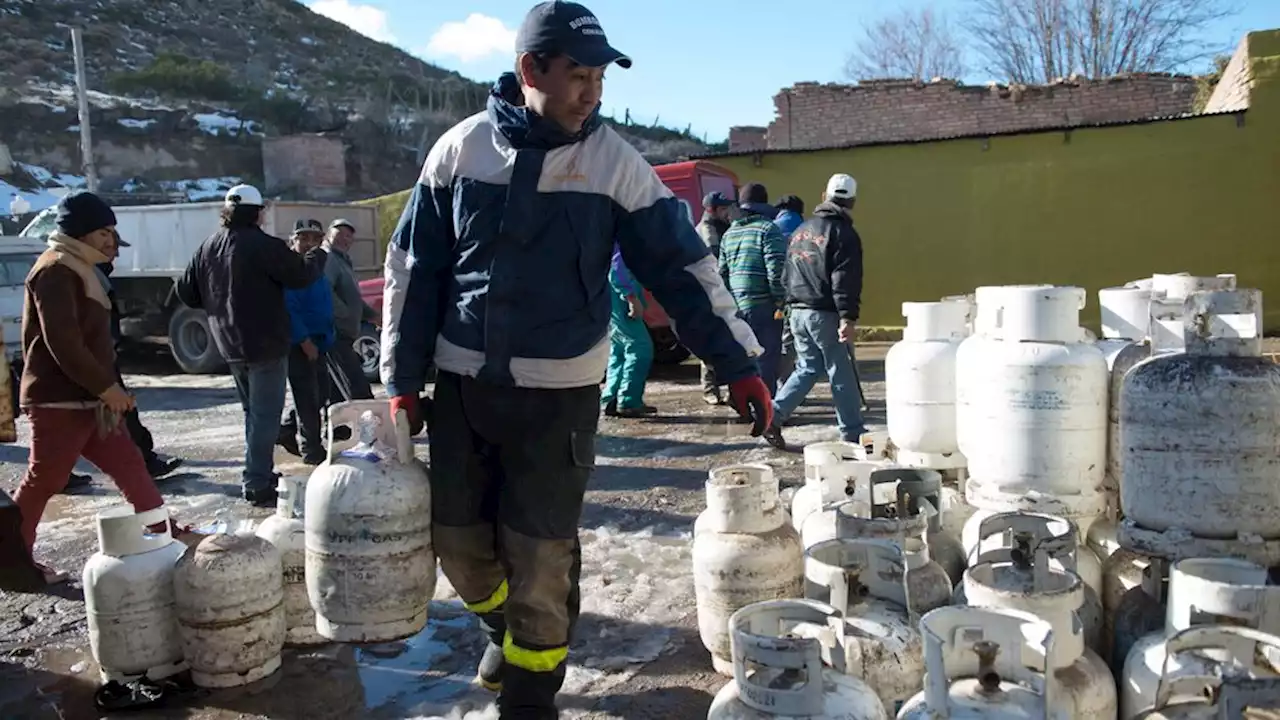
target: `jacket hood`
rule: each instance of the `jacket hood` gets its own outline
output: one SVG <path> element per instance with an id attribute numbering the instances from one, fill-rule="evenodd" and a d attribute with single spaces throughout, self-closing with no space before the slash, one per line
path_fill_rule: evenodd
<path id="1" fill-rule="evenodd" d="M 816 207 L 814 211 L 814 216 L 825 217 L 843 217 L 847 219 L 851 219 L 850 210 L 830 202 L 823 202 Z"/>
<path id="2" fill-rule="evenodd" d="M 779 210 L 775 207 L 766 203 L 743 203 L 740 207 L 747 216 L 762 216 L 767 219 L 772 220 L 776 218 Z"/>
<path id="3" fill-rule="evenodd" d="M 498 129 L 517 150 L 524 149 L 548 150 L 582 141 L 598 129 L 601 124 L 598 104 L 579 132 L 571 134 L 564 131 L 560 126 L 522 105 L 522 96 L 520 84 L 514 73 L 509 72 L 502 75 L 493 86 L 487 104 L 488 117 L 493 126 Z"/>

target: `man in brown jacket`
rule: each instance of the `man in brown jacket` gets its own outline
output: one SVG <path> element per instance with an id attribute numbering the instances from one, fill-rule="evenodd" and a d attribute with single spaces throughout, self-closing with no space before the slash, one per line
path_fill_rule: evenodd
<path id="1" fill-rule="evenodd" d="M 93 193 L 81 192 L 62 198 L 57 209 L 57 229 L 48 240 L 49 248 L 40 257 L 27 277 L 22 327 L 24 361 L 19 403 L 32 424 L 28 470 L 13 499 L 21 510 L 23 538 L 29 550 L 34 548 L 37 526 L 49 499 L 64 487 L 77 460 L 83 456 L 109 476 L 138 513 L 164 505 L 137 446 L 127 434 L 121 418 L 135 403 L 117 380 L 108 288 L 94 266 L 108 260 L 106 253 L 115 241 L 115 215 L 109 206 Z M 39 564 L 47 582 L 61 582 L 67 576 Z"/>

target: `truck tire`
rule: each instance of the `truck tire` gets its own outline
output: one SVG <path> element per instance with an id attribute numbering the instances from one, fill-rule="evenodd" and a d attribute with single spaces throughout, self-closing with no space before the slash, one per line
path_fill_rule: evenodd
<path id="1" fill-rule="evenodd" d="M 372 324 L 363 323 L 353 344 L 353 348 L 360 359 L 363 373 L 367 381 L 371 383 L 380 383 L 380 349 L 381 333 Z"/>
<path id="2" fill-rule="evenodd" d="M 173 358 L 183 371 L 190 374 L 214 374 L 224 371 L 227 366 L 214 342 L 206 313 L 201 310 L 180 306 L 173 313 L 170 319 L 168 333 L 169 345 Z"/>

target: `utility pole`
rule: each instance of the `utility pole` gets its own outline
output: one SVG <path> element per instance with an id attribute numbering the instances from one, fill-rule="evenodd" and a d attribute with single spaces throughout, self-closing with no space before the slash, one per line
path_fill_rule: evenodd
<path id="1" fill-rule="evenodd" d="M 98 178 L 92 150 L 90 120 L 86 66 L 82 32 L 80 28 L 71 28 L 78 101 L 78 112 L 81 141 L 82 165 L 86 177 L 87 189 L 95 193 L 98 188 Z"/>

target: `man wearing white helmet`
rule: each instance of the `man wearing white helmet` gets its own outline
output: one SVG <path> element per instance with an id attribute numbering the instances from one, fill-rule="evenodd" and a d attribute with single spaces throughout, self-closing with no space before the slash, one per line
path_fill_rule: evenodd
<path id="1" fill-rule="evenodd" d="M 859 311 L 863 269 L 861 240 L 853 225 L 850 214 L 856 200 L 857 186 L 855 179 L 846 174 L 835 174 L 828 181 L 822 203 L 815 208 L 814 216 L 796 229 L 790 238 L 784 275 L 789 316 L 796 356 L 796 368 L 775 397 L 773 423 L 765 433 L 765 439 L 777 448 L 786 448 L 780 428 L 803 401 L 823 373 L 828 377 L 842 439 L 855 443 L 864 431 L 857 377 L 848 345 Z"/>
<path id="2" fill-rule="evenodd" d="M 265 203 L 258 189 L 248 185 L 237 185 L 227 192 L 219 229 L 199 247 L 176 286 L 178 298 L 188 306 L 207 311 L 211 333 L 222 356 L 228 361 L 245 414 L 246 461 L 242 479 L 244 498 L 258 507 L 273 507 L 276 499 L 273 453 L 285 399 L 288 356 L 291 344 L 291 328 L 284 290 L 306 288 L 322 275 L 327 254 L 318 246 L 302 256 L 292 251 L 284 241 L 261 230 Z"/>

